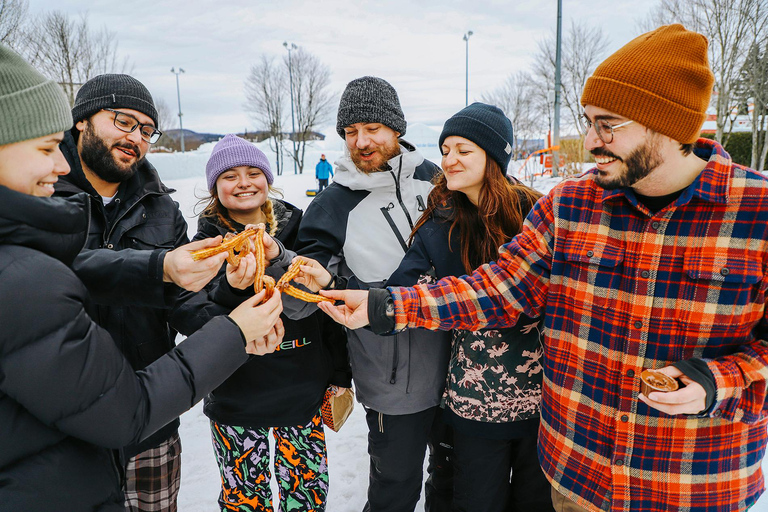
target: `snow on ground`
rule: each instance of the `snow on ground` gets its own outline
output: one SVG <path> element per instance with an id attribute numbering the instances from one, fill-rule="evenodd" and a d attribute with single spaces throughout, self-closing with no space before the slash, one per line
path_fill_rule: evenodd
<path id="1" fill-rule="evenodd" d="M 330 484 L 327 508 L 328 512 L 359 512 L 365 503 L 368 478 L 367 429 L 363 408 L 358 404 L 339 434 L 326 428 L 329 463 Z M 198 405 L 181 417 L 182 459 L 182 480 L 178 508 L 184 512 L 208 512 L 218 509 L 217 500 L 220 487 L 220 479 L 211 444 L 208 419 L 202 414 L 202 404 Z M 165 183 L 177 191 L 172 195 L 180 205 L 190 227 L 190 237 L 196 233 L 196 201 L 205 195 L 205 166 L 214 144 L 205 144 L 196 151 L 183 154 L 153 154 L 148 158 L 157 168 Z M 315 142 L 307 148 L 306 167 L 303 174 L 294 174 L 291 164 L 281 176 L 276 176 L 274 185 L 283 191 L 285 200 L 305 210 L 312 198 L 305 195 L 306 189 L 315 189 L 314 167 L 323 152 L 331 163 L 343 153 L 343 142 L 332 134 L 328 140 Z M 426 142 L 419 148 L 427 158 L 439 164 L 440 155 L 435 143 Z M 534 181 L 534 188 L 546 194 L 560 179 L 537 177 Z M 750 512 L 768 512 L 768 498 L 763 497 Z M 274 156 L 263 142 L 260 146 L 274 164 Z M 514 173 L 521 168 L 522 162 L 513 162 L 510 168 Z M 420 512 L 424 510 L 423 497 L 416 510 Z M 277 496 L 276 484 L 273 480 L 273 495 Z M 768 472 L 768 466 L 764 461 L 763 469 Z M 524 175 L 517 176 L 529 183 Z"/>

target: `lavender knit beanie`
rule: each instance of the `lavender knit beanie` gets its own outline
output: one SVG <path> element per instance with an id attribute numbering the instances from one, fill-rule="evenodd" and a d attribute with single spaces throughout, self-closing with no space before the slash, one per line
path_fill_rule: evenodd
<path id="1" fill-rule="evenodd" d="M 214 190 L 217 178 L 224 172 L 237 166 L 251 166 L 260 169 L 264 174 L 269 184 L 273 183 L 274 179 L 268 159 L 264 153 L 251 143 L 233 134 L 228 134 L 215 145 L 206 167 L 206 174 L 208 189 Z"/>

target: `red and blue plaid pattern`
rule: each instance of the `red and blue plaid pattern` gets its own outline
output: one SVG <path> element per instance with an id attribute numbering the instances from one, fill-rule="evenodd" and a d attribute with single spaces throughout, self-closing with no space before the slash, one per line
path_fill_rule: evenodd
<path id="1" fill-rule="evenodd" d="M 765 334 L 768 255 L 768 182 L 761 174 L 734 164 L 718 143 L 701 139 L 695 153 L 709 161 L 704 170 L 673 204 L 654 214 L 637 201 L 630 189 L 606 191 L 593 182 L 594 171 L 564 182 L 539 201 L 527 219 L 522 233 L 501 249 L 498 261 L 482 266 L 471 276 L 444 279 L 434 285 L 389 289 L 395 301 L 396 328 L 473 329 L 514 325 L 519 314 L 545 317 L 544 384 L 539 448 L 542 465 L 556 489 L 589 510 L 634 511 L 684 510 L 693 512 L 746 510 L 764 490 L 761 462 L 766 448 L 766 378 L 768 374 L 768 338 Z M 703 358 L 716 379 L 717 392 L 714 405 L 707 416 L 666 415 L 638 401 L 640 371 L 646 368 L 657 368 L 690 358 Z"/>

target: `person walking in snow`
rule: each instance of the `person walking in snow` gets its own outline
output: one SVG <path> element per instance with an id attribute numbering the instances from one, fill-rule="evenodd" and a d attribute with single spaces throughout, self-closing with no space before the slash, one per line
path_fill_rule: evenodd
<path id="1" fill-rule="evenodd" d="M 263 292 L 226 315 L 217 318 L 144 369 L 135 372 L 108 332 L 92 320 L 98 313 L 86 287 L 70 267 L 87 239 L 91 199 L 84 193 L 65 198 L 51 198 L 56 181 L 70 171 L 59 145 L 72 125 L 72 116 L 66 95 L 54 81 L 48 80 L 7 47 L 0 44 L 0 189 L 0 341 L 0 501 L 4 510 L 39 512 L 55 510 L 117 512 L 127 508 L 122 488 L 123 470 L 114 450 L 140 442 L 187 410 L 248 360 L 248 354 L 263 354 L 275 350 L 282 336 L 280 293 L 258 307 Z M 192 250 L 216 246 L 220 237 L 190 244 Z M 226 254 L 210 257 L 210 265 L 220 266 Z"/>
<path id="2" fill-rule="evenodd" d="M 333 168 L 331 164 L 327 162 L 325 154 L 321 154 L 320 161 L 316 165 L 315 172 L 316 170 L 316 178 L 318 181 L 318 193 L 323 191 L 323 189 L 327 187 L 329 178 L 330 177 L 334 176 Z"/>
<path id="3" fill-rule="evenodd" d="M 282 317 L 286 336 L 276 352 L 260 358 L 252 358 L 205 398 L 204 412 L 209 419 L 215 455 L 221 474 L 222 489 L 219 498 L 221 510 L 273 511 L 271 480 L 269 434 L 275 438 L 274 473 L 278 483 L 280 510 L 285 512 L 324 511 L 329 483 L 325 435 L 320 406 L 329 385 L 338 396 L 346 392 L 351 385 L 345 335 L 341 327 L 315 308 L 314 313 L 299 320 Z M 199 219 L 195 242 L 244 230 L 247 225 L 265 223 L 267 232 L 289 250 L 293 248 L 302 217 L 302 210 L 274 196 L 280 193 L 273 186 L 274 178 L 266 155 L 251 143 L 230 133 L 216 144 L 206 165 L 206 179 L 210 195 L 203 200 L 205 207 Z M 256 264 L 253 254 L 249 253 L 235 269 L 228 264 L 221 267 L 220 274 L 207 288 L 207 296 L 215 302 L 233 307 L 252 295 Z M 191 334 L 204 323 L 206 317 L 199 309 L 199 293 L 185 303 L 186 293 L 174 314 L 175 318 L 184 317 L 185 321 L 175 322 L 184 334 Z M 201 308 L 204 313 L 211 306 Z"/>
<path id="4" fill-rule="evenodd" d="M 334 182 L 311 202 L 302 220 L 295 248 L 297 253 L 315 260 L 353 288 L 380 287 L 397 267 L 407 250 L 406 240 L 425 205 L 432 178 L 440 169 L 421 155 L 415 147 L 403 139 L 407 125 L 395 88 L 381 78 L 366 76 L 349 82 L 342 95 L 337 115 L 337 132 L 345 141 L 348 154 L 337 160 Z M 450 462 L 450 439 L 440 418 L 440 403 L 447 370 L 450 340 L 445 333 L 410 331 L 391 337 L 381 337 L 362 329 L 348 332 L 348 347 L 358 401 L 365 407 L 369 433 L 370 476 L 367 502 L 363 510 L 373 512 L 402 512 L 414 510 L 421 492 L 424 455 L 430 445 L 429 479 L 425 488 L 426 511 L 450 511 L 452 468 Z"/>
<path id="5" fill-rule="evenodd" d="M 635 38 L 601 63 L 588 80 L 582 93 L 584 145 L 595 156 L 596 166 L 578 178 L 565 180 L 535 204 L 520 234 L 501 248 L 498 259 L 461 278 L 446 278 L 434 284 L 384 290 L 323 293 L 346 300 L 346 306 L 322 308 L 354 329 L 370 322 L 374 333 L 397 332 L 405 328 L 473 329 L 514 326 L 521 315 L 544 316 L 544 373 L 538 458 L 552 485 L 555 510 L 598 512 L 602 510 L 727 512 L 749 510 L 764 491 L 762 462 L 768 443 L 768 311 L 766 304 L 768 256 L 768 178 L 733 162 L 720 143 L 699 136 L 709 105 L 714 78 L 709 66 L 707 38 L 678 24 L 664 26 Z M 641 391 L 641 375 L 654 369 L 671 379 L 669 391 Z"/>
<path id="6" fill-rule="evenodd" d="M 502 329 L 452 330 L 452 348 L 445 394 L 443 420 L 453 428 L 454 464 L 453 510 L 458 512 L 553 511 L 549 483 L 539 465 L 536 451 L 542 378 L 541 318 L 532 318 L 522 315 L 516 326 Z M 442 173 L 435 178 L 435 185 L 428 197 L 427 208 L 413 229 L 410 247 L 399 267 L 387 281 L 387 286 L 410 286 L 450 276 L 461 276 L 483 263 L 495 260 L 498 256 L 498 247 L 520 231 L 525 217 L 541 194 L 506 176 L 513 139 L 511 122 L 498 107 L 474 102 L 446 121 L 439 139 L 442 156 Z"/>

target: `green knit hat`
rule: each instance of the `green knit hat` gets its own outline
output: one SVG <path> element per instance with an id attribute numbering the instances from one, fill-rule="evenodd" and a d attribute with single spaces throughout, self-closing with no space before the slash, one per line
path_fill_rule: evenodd
<path id="1" fill-rule="evenodd" d="M 73 126 L 72 117 L 69 104 L 63 91 L 57 83 L 44 77 L 17 54 L 0 43 L 0 118 L 0 146 L 16 142 L 33 139 L 67 130 Z"/>

